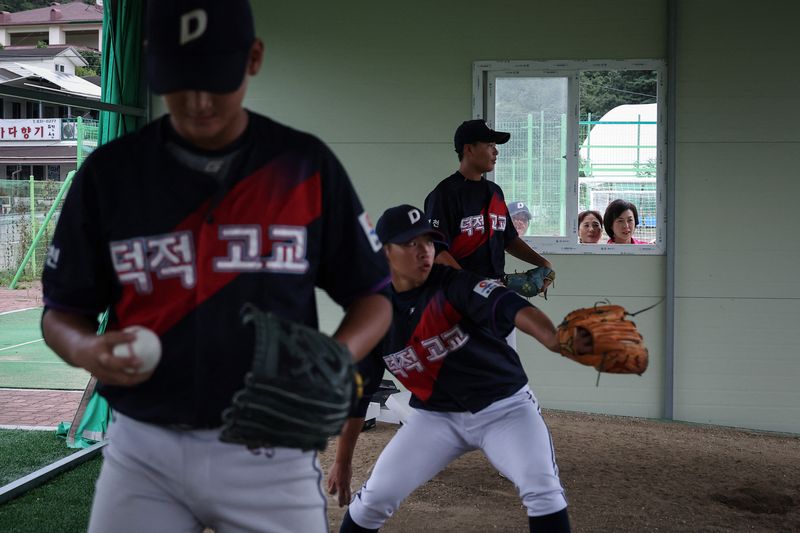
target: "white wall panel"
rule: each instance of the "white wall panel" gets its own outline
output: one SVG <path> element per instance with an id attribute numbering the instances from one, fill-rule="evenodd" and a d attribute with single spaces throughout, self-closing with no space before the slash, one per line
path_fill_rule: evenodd
<path id="1" fill-rule="evenodd" d="M 800 298 L 797 266 L 800 262 L 800 245 L 797 240 L 797 204 L 800 194 L 797 164 L 798 158 L 792 146 L 781 143 L 681 143 L 677 167 L 677 201 L 675 206 L 677 237 L 677 296 L 687 297 Z"/>
<path id="2" fill-rule="evenodd" d="M 679 71 L 677 82 L 679 105 L 678 135 L 681 142 L 800 142 L 796 101 L 800 88 L 800 70 L 796 69 L 798 49 L 796 34 L 796 23 L 800 8 L 794 0 L 768 0 L 760 2 L 732 2 L 719 0 L 679 1 L 678 35 Z"/>
<path id="3" fill-rule="evenodd" d="M 774 431 L 800 433 L 800 388 L 797 381 L 800 376 L 800 353 L 796 342 L 797 330 L 800 319 L 800 302 L 795 299 L 680 298 L 677 305 L 676 374 L 676 418 L 687 421 L 746 427 Z"/>

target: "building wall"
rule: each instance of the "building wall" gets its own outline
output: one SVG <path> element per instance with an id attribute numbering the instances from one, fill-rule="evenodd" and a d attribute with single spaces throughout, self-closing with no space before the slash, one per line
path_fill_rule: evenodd
<path id="1" fill-rule="evenodd" d="M 253 81 L 247 105 L 299 128 L 312 131 L 328 142 L 344 163 L 374 221 L 386 207 L 406 202 L 421 206 L 425 196 L 439 180 L 453 172 L 459 163 L 451 145 L 455 126 L 471 116 L 473 61 L 506 59 L 663 58 L 666 54 L 666 4 L 664 0 L 594 2 L 586 0 L 568 4 L 551 2 L 505 3 L 493 5 L 473 1 L 415 2 L 386 5 L 361 1 L 342 3 L 313 2 L 315 17 L 308 17 L 309 2 L 284 7 L 279 18 L 271 17 L 267 7 L 254 2 L 260 33 L 266 41 L 266 60 L 262 74 Z M 657 417 L 663 412 L 663 307 L 643 316 L 640 321 L 654 357 L 651 369 L 642 377 L 602 376 L 599 387 L 595 387 L 596 373 L 547 351 L 523 335 L 518 335 L 520 352 L 533 388 L 546 407 Z M 536 303 L 557 322 L 568 310 L 607 298 L 635 309 L 650 305 L 664 295 L 664 257 L 609 257 L 553 256 L 559 279 L 548 300 L 538 299 Z M 324 328 L 332 330 L 341 314 L 324 298 L 320 310 Z M 509 261 L 509 269 L 522 268 L 516 261 Z"/>
<path id="2" fill-rule="evenodd" d="M 794 239 L 792 202 L 800 192 L 793 165 L 800 140 L 797 106 L 790 99 L 800 92 L 800 75 L 794 66 L 798 50 L 791 27 L 799 8 L 790 0 L 769 0 L 759 3 L 679 0 L 676 121 L 676 246 L 675 419 L 800 433 L 800 358 L 791 330 L 800 317 L 800 290 L 795 273 L 800 248 Z M 407 202 L 421 206 L 426 192 L 458 166 L 451 142 L 455 126 L 471 115 L 472 63 L 477 60 L 667 58 L 667 0 L 484 3 L 473 0 L 392 4 L 357 1 L 342 3 L 315 1 L 283 5 L 277 18 L 265 3 L 254 2 L 259 32 L 267 42 L 264 71 L 252 82 L 246 106 L 322 137 L 341 158 L 373 220 L 388 206 Z M 651 367 L 642 377 L 603 375 L 595 387 L 596 374 L 547 351 L 520 334 L 519 350 L 533 387 L 545 407 L 658 418 L 665 412 L 665 306 L 660 306 L 636 318 L 651 351 Z M 634 257 L 551 255 L 559 278 L 548 299 L 535 301 L 556 323 L 568 310 L 607 299 L 636 311 L 665 296 L 666 262 L 663 256 Z M 332 332 L 342 313 L 324 296 L 319 303 L 322 328 Z M 507 270 L 524 268 L 512 259 Z"/>
<path id="3" fill-rule="evenodd" d="M 799 112 L 796 99 L 800 91 L 800 71 L 795 67 L 800 46 L 793 34 L 800 7 L 790 0 L 772 0 L 760 3 L 712 1 L 694 2 L 684 1 L 680 3 L 677 93 L 678 98 L 676 187 L 677 262 L 676 417 L 685 420 L 800 433 L 800 357 L 795 332 L 800 321 L 800 284 L 797 277 L 800 251 L 796 236 L 797 200 L 800 196 L 796 155 L 800 149 Z"/>
<path id="4" fill-rule="evenodd" d="M 51 69 L 68 74 L 75 75 L 75 64 L 71 59 L 64 57 L 58 56 L 53 59 L 53 65 L 51 65 Z M 64 68 L 64 70 L 56 69 L 56 65 Z"/>

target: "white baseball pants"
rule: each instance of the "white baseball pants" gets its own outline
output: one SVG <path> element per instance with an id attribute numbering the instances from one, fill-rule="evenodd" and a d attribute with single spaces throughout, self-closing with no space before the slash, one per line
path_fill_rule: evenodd
<path id="1" fill-rule="evenodd" d="M 537 401 L 529 387 L 525 386 L 513 396 L 497 401 L 476 414 L 466 412 L 452 413 L 415 410 L 381 453 L 370 477 L 354 496 L 349 506 L 350 517 L 360 526 L 369 529 L 379 529 L 411 492 L 432 478 L 451 462 L 468 451 L 481 449 L 495 468 L 515 484 L 529 516 L 541 516 L 551 514 L 566 508 L 567 502 L 560 482 L 550 433 L 542 417 Z"/>
<path id="2" fill-rule="evenodd" d="M 240 445 L 224 443 L 218 440 L 219 430 L 179 430 L 143 423 L 117 413 L 109 431 L 109 444 L 104 449 L 104 461 L 96 487 L 89 528 L 89 533 L 176 533 L 201 532 L 207 526 L 219 533 L 259 532 L 280 533 L 327 533 L 326 499 L 321 489 L 322 474 L 316 453 L 287 448 L 261 449 L 257 454 Z"/>

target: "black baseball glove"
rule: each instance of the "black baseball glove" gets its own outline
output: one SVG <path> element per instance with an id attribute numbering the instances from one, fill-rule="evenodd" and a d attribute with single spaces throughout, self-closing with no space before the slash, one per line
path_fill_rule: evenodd
<path id="1" fill-rule="evenodd" d="M 543 293 L 546 299 L 546 291 L 544 287 L 546 281 L 553 283 L 555 279 L 555 272 L 551 269 L 547 267 L 536 267 L 525 272 L 519 273 L 508 274 L 503 278 L 503 282 L 508 288 L 513 290 L 522 296 L 529 298 L 537 295 Z"/>
<path id="2" fill-rule="evenodd" d="M 255 351 L 252 369 L 245 377 L 245 387 L 233 395 L 232 405 L 222 413 L 223 425 L 220 439 L 225 442 L 245 444 L 250 449 L 265 447 L 285 447 L 324 450 L 329 436 L 338 435 L 350 412 L 350 407 L 360 397 L 360 389 L 351 355 L 345 346 L 315 329 L 283 319 L 271 313 L 263 312 L 248 303 L 242 310 L 244 323 L 255 326 Z"/>

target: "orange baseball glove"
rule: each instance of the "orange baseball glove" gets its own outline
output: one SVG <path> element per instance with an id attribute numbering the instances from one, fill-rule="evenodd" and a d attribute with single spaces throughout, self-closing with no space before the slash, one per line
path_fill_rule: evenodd
<path id="1" fill-rule="evenodd" d="M 600 372 L 642 374 L 648 367 L 648 351 L 643 343 L 643 339 L 634 322 L 625 318 L 629 314 L 623 307 L 616 305 L 600 305 L 594 307 L 575 310 L 567 315 L 557 329 L 557 334 L 562 355 L 587 366 L 591 366 Z M 586 335 L 586 331 L 591 337 L 592 353 L 578 355 L 575 347 L 575 339 L 577 335 Z M 584 331 L 578 331 L 581 327 Z"/>

